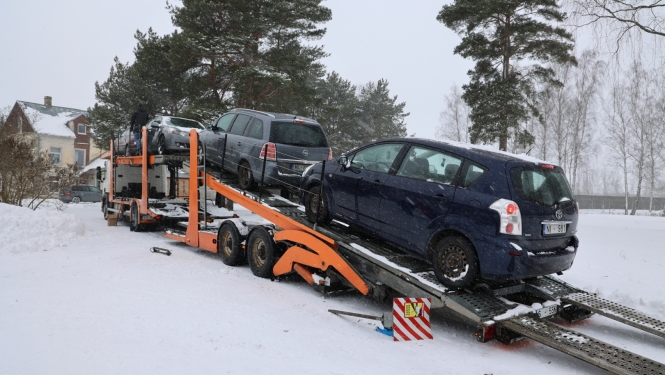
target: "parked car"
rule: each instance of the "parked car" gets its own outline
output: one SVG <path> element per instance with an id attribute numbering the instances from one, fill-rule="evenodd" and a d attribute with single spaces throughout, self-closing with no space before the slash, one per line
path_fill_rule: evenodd
<path id="1" fill-rule="evenodd" d="M 437 279 L 451 290 L 471 287 L 480 279 L 502 281 L 529 278 L 560 272 L 570 268 L 577 253 L 578 241 L 576 234 L 579 209 L 561 167 L 525 157 L 482 149 L 467 144 L 408 138 L 377 141 L 353 150 L 325 165 L 322 204 L 319 200 L 322 164 L 315 165 L 304 174 L 301 197 L 309 222 L 328 223 L 335 218 L 430 261 Z"/>
<path id="2" fill-rule="evenodd" d="M 73 185 L 59 191 L 59 200 L 66 203 L 94 202 L 101 202 L 102 198 L 102 193 L 100 189 L 94 186 L 90 185 Z"/>
<path id="3" fill-rule="evenodd" d="M 235 109 L 223 115 L 213 123 L 211 129 L 200 133 L 200 157 L 199 162 L 203 162 L 203 146 L 205 146 L 205 161 L 219 168 L 237 175 L 240 188 L 251 189 L 262 181 L 266 185 L 274 185 L 283 187 L 283 194 L 288 194 L 288 191 L 297 191 L 300 185 L 303 171 L 308 167 L 320 161 L 332 159 L 332 151 L 321 126 L 313 120 L 286 114 L 263 112 L 245 109 Z"/>
<path id="4" fill-rule="evenodd" d="M 166 154 L 185 153 L 189 153 L 189 130 L 196 129 L 199 133 L 206 128 L 197 121 L 180 117 L 166 116 L 159 115 L 150 120 L 147 125 L 148 135 L 148 148 L 149 152 L 161 155 Z M 139 154 L 136 149 L 133 134 L 127 128 L 118 138 L 116 144 L 116 153 L 119 155 L 129 156 Z"/>

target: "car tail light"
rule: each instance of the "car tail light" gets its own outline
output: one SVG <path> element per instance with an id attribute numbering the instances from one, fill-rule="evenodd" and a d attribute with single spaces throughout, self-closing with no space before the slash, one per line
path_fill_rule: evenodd
<path id="1" fill-rule="evenodd" d="M 304 120 L 296 119 L 295 118 L 294 123 L 303 124 L 306 122 Z"/>
<path id="2" fill-rule="evenodd" d="M 71 194 L 71 192 L 67 191 L 65 194 L 65 196 L 70 196 Z"/>
<path id="3" fill-rule="evenodd" d="M 504 234 L 515 235 L 522 235 L 522 225 L 521 214 L 518 205 L 513 201 L 505 199 L 500 199 L 491 204 L 489 208 L 499 213 L 500 217 L 500 225 L 499 232 Z"/>
<path id="4" fill-rule="evenodd" d="M 553 169 L 555 168 L 554 165 L 544 164 L 542 164 L 541 167 L 543 169 Z"/>
<path id="5" fill-rule="evenodd" d="M 332 148 L 329 148 L 328 156 L 327 160 L 329 160 L 329 161 L 333 159 L 333 157 Z"/>
<path id="6" fill-rule="evenodd" d="M 270 142 L 267 142 L 269 143 L 264 144 L 261 150 L 260 157 L 263 161 L 264 157 L 270 161 L 276 161 L 276 147 L 274 143 Z M 266 155 L 266 148 L 267 150 L 267 158 Z"/>

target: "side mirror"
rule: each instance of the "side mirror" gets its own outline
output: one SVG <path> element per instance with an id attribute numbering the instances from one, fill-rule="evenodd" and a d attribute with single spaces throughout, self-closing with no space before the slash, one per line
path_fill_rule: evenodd
<path id="1" fill-rule="evenodd" d="M 158 128 L 160 127 L 159 124 L 153 123 L 149 126 L 151 126 L 151 128 Z"/>
<path id="2" fill-rule="evenodd" d="M 340 167 L 341 165 L 341 170 L 343 171 L 347 169 L 348 159 L 349 158 L 345 156 L 341 156 L 339 159 Z"/>
<path id="3" fill-rule="evenodd" d="M 96 167 L 96 176 L 97 180 L 102 180 L 102 178 L 101 167 L 97 166 L 99 167 Z"/>

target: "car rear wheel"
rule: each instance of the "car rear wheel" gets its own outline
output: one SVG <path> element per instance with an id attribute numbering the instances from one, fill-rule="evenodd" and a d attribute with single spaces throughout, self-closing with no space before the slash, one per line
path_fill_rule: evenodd
<path id="1" fill-rule="evenodd" d="M 241 240 L 241 237 L 235 224 L 231 222 L 226 222 L 219 228 L 217 245 L 218 253 L 223 263 L 229 266 L 237 266 L 242 264 L 245 259 L 243 251 L 240 244 Z"/>
<path id="2" fill-rule="evenodd" d="M 477 255 L 473 246 L 467 239 L 459 236 L 449 236 L 440 240 L 434 249 L 432 256 L 432 262 L 434 271 L 437 278 L 443 285 L 452 290 L 458 290 L 468 288 L 475 284 L 479 276 L 480 269 Z"/>
<path id="3" fill-rule="evenodd" d="M 273 274 L 273 266 L 275 262 L 275 245 L 270 235 L 266 229 L 262 227 L 258 227 L 251 232 L 247 241 L 247 256 L 249 265 L 252 272 L 255 276 L 263 278 L 270 278 Z"/>
<path id="4" fill-rule="evenodd" d="M 165 139 L 163 135 L 160 135 L 158 139 L 157 152 L 160 155 L 164 155 L 167 151 L 166 146 Z"/>
<path id="5" fill-rule="evenodd" d="M 306 193 L 305 200 L 305 210 L 308 221 L 312 223 L 318 222 L 320 224 L 329 224 L 332 220 L 329 215 L 327 199 L 324 192 L 322 202 L 319 198 L 319 196 L 322 192 L 320 186 L 319 185 L 311 187 Z"/>
<path id="6" fill-rule="evenodd" d="M 73 203 L 77 204 L 81 202 L 80 197 L 73 197 L 72 199 L 72 203 Z"/>
<path id="7" fill-rule="evenodd" d="M 253 189 L 256 185 L 253 178 L 252 170 L 250 165 L 246 160 L 240 163 L 238 170 L 238 182 L 240 186 L 243 190 L 248 190 Z"/>

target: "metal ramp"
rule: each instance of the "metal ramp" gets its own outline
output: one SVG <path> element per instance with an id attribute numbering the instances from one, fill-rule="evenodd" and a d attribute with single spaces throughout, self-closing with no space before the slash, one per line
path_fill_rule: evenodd
<path id="1" fill-rule="evenodd" d="M 569 330 L 551 323 L 545 320 L 536 320 L 530 317 L 525 316 L 500 322 L 505 328 L 570 355 L 615 374 L 665 375 L 665 365 L 655 361 L 595 339 L 575 331 Z"/>
<path id="2" fill-rule="evenodd" d="M 629 307 L 624 306 L 614 302 L 600 298 L 594 295 L 583 293 L 574 293 L 561 298 L 561 300 L 579 307 L 620 322 L 661 337 L 665 338 L 665 322 L 647 315 Z"/>

